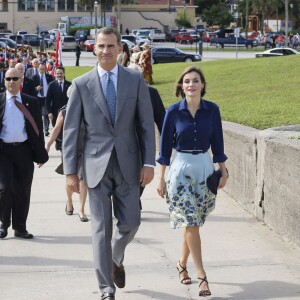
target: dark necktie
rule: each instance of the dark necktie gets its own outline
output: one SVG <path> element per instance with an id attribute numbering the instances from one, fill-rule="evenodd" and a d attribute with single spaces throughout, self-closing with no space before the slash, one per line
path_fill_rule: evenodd
<path id="1" fill-rule="evenodd" d="M 40 84 L 42 88 L 40 91 L 40 95 L 43 97 L 44 96 L 43 85 L 43 75 L 41 75 L 40 78 Z"/>
<path id="2" fill-rule="evenodd" d="M 106 92 L 106 100 L 109 112 L 112 125 L 114 125 L 115 121 L 116 105 L 116 93 L 115 89 L 114 84 L 111 78 L 112 72 L 107 72 Z"/>
<path id="3" fill-rule="evenodd" d="M 39 136 L 39 131 L 37 126 L 32 116 L 25 106 L 17 100 L 16 96 L 13 96 L 14 102 L 15 104 L 18 108 L 23 114 L 25 118 L 29 121 L 37 135 Z"/>
<path id="4" fill-rule="evenodd" d="M 62 82 L 58 83 L 60 84 L 60 89 L 63 94 L 63 87 Z"/>

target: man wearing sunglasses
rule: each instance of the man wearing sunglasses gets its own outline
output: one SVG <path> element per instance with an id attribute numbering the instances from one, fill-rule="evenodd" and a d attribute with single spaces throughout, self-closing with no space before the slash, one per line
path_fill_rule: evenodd
<path id="1" fill-rule="evenodd" d="M 33 235 L 27 231 L 26 224 L 30 202 L 30 196 L 34 167 L 33 161 L 42 164 L 48 160 L 48 156 L 44 146 L 44 140 L 41 113 L 38 106 L 37 99 L 26 94 L 20 93 L 20 87 L 22 80 L 22 75 L 15 67 L 7 70 L 5 77 L 6 92 L 0 94 L 0 239 L 6 238 L 11 222 L 15 237 L 27 239 L 32 239 Z"/>

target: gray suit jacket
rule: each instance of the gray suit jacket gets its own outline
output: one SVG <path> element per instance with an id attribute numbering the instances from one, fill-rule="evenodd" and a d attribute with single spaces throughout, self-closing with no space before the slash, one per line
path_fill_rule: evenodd
<path id="1" fill-rule="evenodd" d="M 155 138 L 153 114 L 151 113 L 152 109 L 148 88 L 141 74 L 133 70 L 119 66 L 118 76 L 116 118 L 114 128 L 111 124 L 105 97 L 104 97 L 98 73 L 96 68 L 76 79 L 72 83 L 72 90 L 67 107 L 67 111 L 64 124 L 63 137 L 63 150 L 64 174 L 77 174 L 77 146 L 80 129 L 81 120 L 83 120 L 85 130 L 83 156 L 83 174 L 85 182 L 89 188 L 93 188 L 97 186 L 104 174 L 110 158 L 113 148 L 115 148 L 123 178 L 130 184 L 138 184 L 141 170 L 143 164 L 155 165 Z"/>

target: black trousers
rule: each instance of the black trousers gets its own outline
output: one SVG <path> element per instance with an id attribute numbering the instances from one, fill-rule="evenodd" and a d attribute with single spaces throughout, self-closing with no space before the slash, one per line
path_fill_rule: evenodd
<path id="1" fill-rule="evenodd" d="M 50 122 L 49 120 L 48 113 L 45 100 L 47 98 L 43 97 L 38 97 L 38 102 L 40 110 L 42 114 L 43 124 L 44 133 L 48 132 L 49 130 L 49 126 Z"/>
<path id="2" fill-rule="evenodd" d="M 76 65 L 74 66 L 79 66 L 79 63 L 80 55 L 76 55 Z"/>
<path id="3" fill-rule="evenodd" d="M 26 224 L 30 203 L 30 197 L 34 168 L 31 148 L 28 142 L 25 142 L 19 145 L 0 143 L 0 221 L 6 229 L 10 226 L 12 220 L 12 226 L 14 230 L 25 231 L 26 229 Z"/>

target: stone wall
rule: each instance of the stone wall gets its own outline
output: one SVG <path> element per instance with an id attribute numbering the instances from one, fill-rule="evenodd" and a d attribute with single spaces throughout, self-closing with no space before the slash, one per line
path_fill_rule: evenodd
<path id="1" fill-rule="evenodd" d="M 300 247 L 300 138 L 300 126 L 296 126 L 277 128 L 260 131 L 252 128 L 229 122 L 223 122 L 225 146 L 225 151 L 228 157 L 227 166 L 230 174 L 230 178 L 226 186 L 225 191 L 248 211 L 264 222 L 285 240 L 290 241 Z"/>

